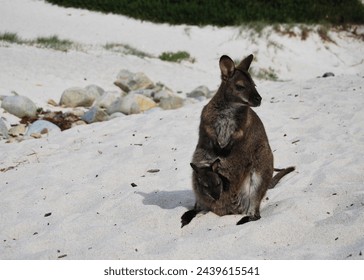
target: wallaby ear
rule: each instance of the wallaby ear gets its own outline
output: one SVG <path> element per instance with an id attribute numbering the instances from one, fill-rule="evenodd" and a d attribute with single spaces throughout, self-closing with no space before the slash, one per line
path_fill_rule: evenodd
<path id="1" fill-rule="evenodd" d="M 218 166 L 219 168 L 220 158 L 218 158 L 211 164 L 211 168 L 213 172 L 217 172 Z"/>
<path id="2" fill-rule="evenodd" d="M 233 75 L 235 69 L 235 65 L 233 61 L 229 56 L 225 55 L 223 55 L 220 59 L 219 64 L 221 72 L 222 78 L 224 80 L 225 80 Z"/>
<path id="3" fill-rule="evenodd" d="M 249 56 L 242 60 L 238 66 L 236 68 L 244 71 L 248 71 L 249 68 L 254 57 L 251 53 Z"/>

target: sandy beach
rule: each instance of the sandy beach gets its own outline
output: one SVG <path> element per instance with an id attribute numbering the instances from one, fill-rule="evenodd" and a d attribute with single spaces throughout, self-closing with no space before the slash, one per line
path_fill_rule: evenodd
<path id="1" fill-rule="evenodd" d="M 189 259 L 328 260 L 364 259 L 364 109 L 364 42 L 345 31 L 328 33 L 334 42 L 324 41 L 314 32 L 305 40 L 280 34 L 268 28 L 260 35 L 250 36 L 250 31 L 239 27 L 218 27 L 173 26 L 143 22 L 121 16 L 53 6 L 42 1 L 22 0 L 0 1 L 0 33 L 11 32 L 25 39 L 56 35 L 76 42 L 79 46 L 66 52 L 22 44 L 0 41 L 0 95 L 9 96 L 14 91 L 31 99 L 40 107 L 49 108 L 48 99 L 59 100 L 65 88 L 96 84 L 107 90 L 119 90 L 113 83 L 120 69 L 146 73 L 153 81 L 163 83 L 175 91 L 184 94 L 203 84 L 215 91 L 220 83 L 219 57 L 224 54 L 240 60 L 252 52 L 256 58 L 252 65 L 256 69 L 271 69 L 277 76 L 276 81 L 253 78 L 263 99 L 261 106 L 253 109 L 263 121 L 274 155 L 275 168 L 296 165 L 296 170 L 282 179 L 274 189 L 268 191 L 261 207 L 261 220 L 236 227 L 240 215 L 218 216 L 212 213 L 197 216 L 189 225 L 181 228 L 180 216 L 194 205 L 190 163 L 197 141 L 201 110 L 208 100 L 191 102 L 176 110 L 153 110 L 92 124 L 79 126 L 45 137 L 10 143 L 0 139 L 0 260 L 43 260 L 63 258 L 72 260 L 116 259 Z M 188 51 L 196 62 L 173 63 L 160 60 L 157 56 L 166 51 Z M 108 43 L 118 43 L 131 46 L 152 56 L 145 57 L 114 52 L 102 47 Z M 19 119 L 0 108 L 0 115 L 8 127 L 19 123 Z M 326 71 L 334 73 L 333 77 L 321 78 Z M 364 34 L 364 27 L 356 29 Z"/>

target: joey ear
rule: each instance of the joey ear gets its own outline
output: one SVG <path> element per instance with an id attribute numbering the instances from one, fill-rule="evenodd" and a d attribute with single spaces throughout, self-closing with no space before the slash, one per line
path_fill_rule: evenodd
<path id="1" fill-rule="evenodd" d="M 248 70 L 254 57 L 251 53 L 249 56 L 242 60 L 238 66 L 235 68 L 240 69 L 245 71 L 249 71 Z"/>
<path id="2" fill-rule="evenodd" d="M 220 158 L 216 158 L 216 160 L 211 164 L 211 168 L 213 172 L 217 172 L 218 166 L 219 168 Z"/>
<path id="3" fill-rule="evenodd" d="M 228 56 L 227 55 L 223 55 L 220 59 L 219 64 L 221 72 L 222 78 L 224 80 L 225 80 L 231 76 L 234 72 L 235 68 L 235 64 L 232 59 Z"/>
<path id="4" fill-rule="evenodd" d="M 194 171 L 198 172 L 199 170 L 199 169 L 196 164 L 195 164 L 191 162 L 190 165 Z"/>

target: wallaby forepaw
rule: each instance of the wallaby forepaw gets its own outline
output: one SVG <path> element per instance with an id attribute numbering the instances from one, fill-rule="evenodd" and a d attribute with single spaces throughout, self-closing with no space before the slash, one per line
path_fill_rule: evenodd
<path id="1" fill-rule="evenodd" d="M 184 213 L 181 217 L 181 228 L 186 225 L 190 223 L 192 219 L 196 216 L 198 212 L 194 209 L 193 209 L 191 210 L 190 210 Z"/>

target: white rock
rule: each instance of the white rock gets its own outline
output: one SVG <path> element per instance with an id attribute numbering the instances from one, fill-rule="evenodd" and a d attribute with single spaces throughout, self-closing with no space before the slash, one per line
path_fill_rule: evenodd
<path id="1" fill-rule="evenodd" d="M 24 135 L 26 130 L 26 125 L 24 124 L 20 124 L 15 126 L 14 126 L 10 128 L 8 132 L 10 136 L 11 136 L 15 137 Z"/>
<path id="2" fill-rule="evenodd" d="M 100 97 L 105 93 L 104 89 L 96 85 L 89 85 L 85 87 L 87 94 L 91 99 L 95 100 Z"/>
<path id="3" fill-rule="evenodd" d="M 27 97 L 18 95 L 16 96 L 5 96 L 2 101 L 1 107 L 8 112 L 20 118 L 27 117 L 35 117 L 37 112 L 37 108 L 33 101 L 32 101 Z"/>
<path id="4" fill-rule="evenodd" d="M 37 120 L 28 127 L 28 129 L 26 133 L 27 136 L 31 136 L 33 134 L 51 134 L 60 132 L 61 130 L 58 126 L 48 121 L 44 120 Z"/>
<path id="5" fill-rule="evenodd" d="M 114 84 L 120 87 L 123 91 L 128 92 L 133 90 L 144 89 L 151 89 L 154 87 L 154 83 L 143 73 L 139 72 L 137 73 L 133 73 L 129 71 L 124 69 L 119 72 L 117 76 L 117 79 Z"/>
<path id="6" fill-rule="evenodd" d="M 83 115 L 82 120 L 83 120 L 87 123 L 91 123 L 104 121 L 108 119 L 108 116 L 104 109 L 102 109 L 98 107 L 93 107 Z"/>
<path id="7" fill-rule="evenodd" d="M 128 115 L 131 114 L 135 114 L 146 111 L 157 106 L 157 104 L 152 100 L 151 99 L 139 94 L 129 94 L 124 97 L 119 99 L 111 105 L 107 111 L 108 114 L 110 115 L 116 112 L 120 112 Z"/>
<path id="8" fill-rule="evenodd" d="M 127 116 L 126 115 L 120 112 L 116 112 L 112 114 L 111 114 L 108 119 L 110 120 L 116 118 L 123 117 Z"/>
<path id="9" fill-rule="evenodd" d="M 71 87 L 73 88 L 66 89 L 63 93 L 60 100 L 60 104 L 61 106 L 70 107 L 76 107 L 81 106 L 86 107 L 90 107 L 93 103 L 95 99 L 94 97 L 90 96 L 86 89 L 77 87 Z"/>
<path id="10" fill-rule="evenodd" d="M 98 98 L 96 100 L 94 104 L 94 106 L 107 109 L 116 101 L 122 96 L 120 93 L 121 92 L 113 91 L 110 91 L 106 92 Z"/>
<path id="11" fill-rule="evenodd" d="M 134 90 L 128 93 L 131 94 L 139 94 L 149 98 L 154 99 L 154 96 L 156 92 L 155 89 L 137 89 L 139 90 Z"/>
<path id="12" fill-rule="evenodd" d="M 199 99 L 202 97 L 209 97 L 210 93 L 210 90 L 205 86 L 199 86 L 189 93 L 187 93 L 187 97 Z"/>
<path id="13" fill-rule="evenodd" d="M 184 103 L 184 99 L 176 94 L 169 90 L 162 90 L 155 94 L 155 100 L 159 100 L 159 105 L 161 108 L 166 110 L 171 109 L 176 109 L 182 107 Z"/>

